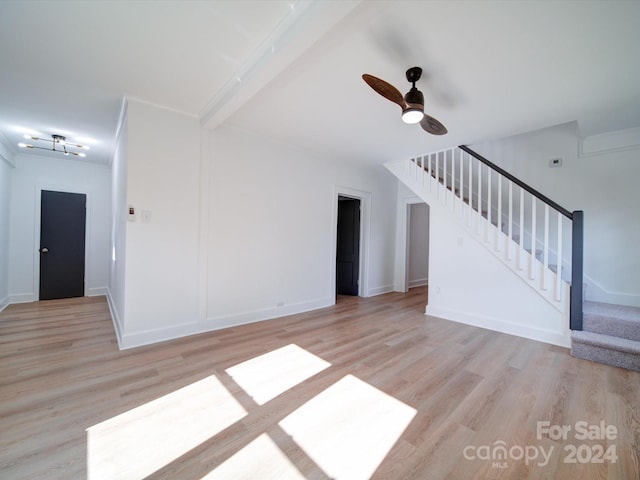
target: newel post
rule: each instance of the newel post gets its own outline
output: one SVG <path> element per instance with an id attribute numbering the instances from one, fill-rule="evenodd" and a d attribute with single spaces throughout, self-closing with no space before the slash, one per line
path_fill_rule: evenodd
<path id="1" fill-rule="evenodd" d="M 584 235 L 584 211 L 574 211 L 572 214 L 572 274 L 570 296 L 570 330 L 582 330 L 583 318 L 583 257 Z"/>

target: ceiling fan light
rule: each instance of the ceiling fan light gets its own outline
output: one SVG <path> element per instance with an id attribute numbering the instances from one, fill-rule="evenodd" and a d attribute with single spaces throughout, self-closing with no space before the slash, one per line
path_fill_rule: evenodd
<path id="1" fill-rule="evenodd" d="M 415 124 L 419 123 L 422 119 L 424 115 L 422 109 L 414 107 L 409 107 L 404 110 L 402 114 L 402 119 L 404 123 L 411 124 Z"/>

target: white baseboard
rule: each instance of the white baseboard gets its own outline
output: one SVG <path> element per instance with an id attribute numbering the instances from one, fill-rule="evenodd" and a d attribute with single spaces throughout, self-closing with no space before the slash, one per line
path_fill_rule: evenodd
<path id="1" fill-rule="evenodd" d="M 108 289 L 108 287 L 93 287 L 95 288 L 90 288 L 86 291 L 85 295 L 90 297 L 93 296 L 100 296 L 107 295 Z"/>
<path id="2" fill-rule="evenodd" d="M 423 279 L 409 280 L 408 284 L 408 288 L 411 288 L 428 285 L 428 280 L 429 279 L 425 278 Z"/>
<path id="3" fill-rule="evenodd" d="M 28 303 L 38 301 L 38 296 L 34 293 L 24 293 L 22 294 L 12 294 L 8 295 L 7 300 L 8 298 L 8 304 L 23 303 Z"/>
<path id="4" fill-rule="evenodd" d="M 394 286 L 392 285 L 386 285 L 388 286 L 384 286 L 370 289 L 367 294 L 366 296 L 368 297 L 380 295 L 392 292 L 394 291 Z"/>
<path id="5" fill-rule="evenodd" d="M 107 301 L 111 315 L 118 344 L 120 350 L 128 349 L 159 342 L 178 338 L 196 333 L 200 333 L 197 328 L 197 323 L 193 322 L 176 326 L 154 329 L 127 334 L 122 331 L 122 323 L 116 308 L 109 288 L 107 286 L 106 291 Z"/>
<path id="6" fill-rule="evenodd" d="M 94 289 L 86 296 L 91 296 L 106 295 L 107 302 L 112 320 L 119 348 L 121 350 L 172 339 L 196 333 L 200 333 L 195 322 L 168 328 L 155 329 L 142 332 L 137 332 L 133 334 L 124 334 L 121 326 L 121 322 L 110 291 L 107 287 L 99 289 Z M 23 294 L 21 295 L 11 295 L 2 301 L 7 304 L 1 307 L 0 312 L 6 305 L 14 303 L 24 303 L 37 301 L 33 294 Z"/>
<path id="7" fill-rule="evenodd" d="M 319 309 L 327 307 L 335 304 L 335 300 L 328 298 L 323 298 L 306 302 L 278 307 L 263 309 L 223 316 L 211 317 L 207 318 L 204 331 L 210 331 L 273 319 Z"/>
<path id="8" fill-rule="evenodd" d="M 284 306 L 239 313 L 226 316 L 209 317 L 203 322 L 194 321 L 172 326 L 124 334 L 120 331 L 119 322 L 111 297 L 107 295 L 108 300 L 113 319 L 120 350 L 132 348 L 207 332 L 252 323 L 269 320 L 285 316 L 292 315 L 330 306 L 336 302 L 328 298 Z"/>
<path id="9" fill-rule="evenodd" d="M 198 322 L 192 322 L 171 326 L 131 333 L 124 333 L 119 341 L 119 348 L 123 350 L 175 339 L 199 333 L 203 333 L 198 327 Z"/>
<path id="10" fill-rule="evenodd" d="M 504 333 L 564 347 L 569 348 L 571 344 L 570 333 L 568 329 L 564 332 L 538 328 L 520 324 L 511 323 L 500 319 L 470 314 L 445 308 L 427 305 L 425 312 L 426 315 L 437 317 L 456 322 Z"/>
<path id="11" fill-rule="evenodd" d="M 0 311 L 4 310 L 7 306 L 11 304 L 28 303 L 40 301 L 38 297 L 35 293 L 24 293 L 22 294 L 11 294 L 6 297 L 0 301 Z M 86 292 L 86 296 L 98 296 L 107 295 L 108 289 L 107 287 L 101 287 L 99 288 L 94 288 L 90 289 Z"/>
<path id="12" fill-rule="evenodd" d="M 107 296 L 107 301 L 115 331 L 119 348 L 121 350 L 123 349 L 122 342 L 122 334 L 120 326 L 121 323 L 110 291 L 107 286 L 106 298 Z"/>
<path id="13" fill-rule="evenodd" d="M 640 295 L 636 294 L 621 292 L 611 292 L 587 275 L 584 276 L 585 287 L 584 294 L 585 300 L 590 301 L 637 307 L 640 307 Z"/>

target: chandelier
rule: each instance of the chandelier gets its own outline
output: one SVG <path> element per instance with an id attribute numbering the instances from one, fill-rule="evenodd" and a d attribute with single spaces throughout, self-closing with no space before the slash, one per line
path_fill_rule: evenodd
<path id="1" fill-rule="evenodd" d="M 71 148 L 88 150 L 89 146 L 66 142 L 66 136 L 55 134 L 51 134 L 52 139 L 41 138 L 29 135 L 24 135 L 25 139 L 31 140 L 39 142 L 44 142 L 51 145 L 46 147 L 35 145 L 28 143 L 19 143 L 18 146 L 22 148 L 39 149 L 52 151 L 61 153 L 65 155 L 72 155 L 82 157 L 86 157 L 85 153 L 71 150 Z"/>

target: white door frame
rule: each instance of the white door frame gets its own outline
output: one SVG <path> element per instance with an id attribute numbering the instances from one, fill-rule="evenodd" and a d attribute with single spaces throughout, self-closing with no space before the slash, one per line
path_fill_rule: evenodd
<path id="1" fill-rule="evenodd" d="M 408 292 L 408 267 L 409 255 L 410 205 L 416 204 L 427 203 L 423 200 L 416 196 L 402 198 L 398 203 L 397 217 L 396 256 L 396 266 L 394 291 Z M 429 222 L 431 217 L 429 215 Z"/>
<path id="2" fill-rule="evenodd" d="M 358 296 L 365 297 L 370 296 L 369 291 L 369 277 L 368 273 L 370 222 L 371 198 L 371 192 L 368 192 L 346 187 L 336 185 L 334 188 L 332 218 L 332 235 L 330 274 L 330 296 L 335 304 L 336 280 L 336 266 L 338 203 L 338 197 L 341 196 L 360 200 L 361 215 L 360 220 L 359 272 L 358 287 Z"/>

